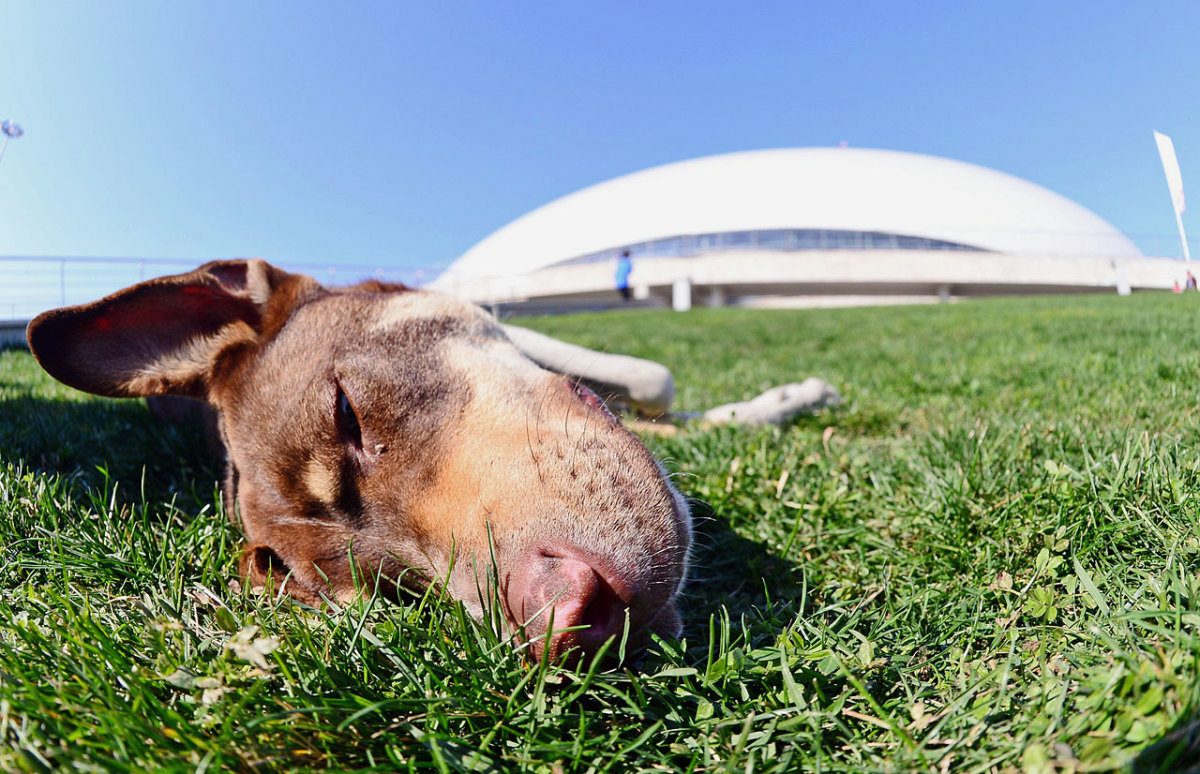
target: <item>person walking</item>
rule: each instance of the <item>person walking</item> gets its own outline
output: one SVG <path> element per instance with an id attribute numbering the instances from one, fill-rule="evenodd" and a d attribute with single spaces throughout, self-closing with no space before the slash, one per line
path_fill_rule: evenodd
<path id="1" fill-rule="evenodd" d="M 625 302 L 631 301 L 631 293 L 629 285 L 629 277 L 632 271 L 632 263 L 629 250 L 624 250 L 617 260 L 616 277 L 616 287 Z"/>

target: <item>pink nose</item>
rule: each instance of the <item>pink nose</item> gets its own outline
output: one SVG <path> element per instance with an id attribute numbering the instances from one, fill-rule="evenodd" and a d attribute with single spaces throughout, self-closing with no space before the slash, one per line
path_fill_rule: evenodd
<path id="1" fill-rule="evenodd" d="M 505 597 L 515 619 L 523 625 L 532 658 L 540 660 L 548 649 L 552 660 L 572 648 L 589 653 L 595 652 L 611 637 L 620 638 L 623 633 L 630 600 L 634 593 L 633 584 L 597 570 L 593 565 L 572 550 L 545 549 L 534 552 L 513 571 Z"/>

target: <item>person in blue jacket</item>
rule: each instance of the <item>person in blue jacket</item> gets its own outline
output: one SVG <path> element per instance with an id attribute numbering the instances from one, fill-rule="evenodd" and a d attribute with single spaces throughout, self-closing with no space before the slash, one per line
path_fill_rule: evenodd
<path id="1" fill-rule="evenodd" d="M 620 293 L 624 301 L 628 302 L 631 298 L 631 293 L 629 285 L 629 277 L 632 271 L 632 262 L 630 256 L 630 251 L 626 250 L 618 257 L 616 272 L 616 288 Z"/>

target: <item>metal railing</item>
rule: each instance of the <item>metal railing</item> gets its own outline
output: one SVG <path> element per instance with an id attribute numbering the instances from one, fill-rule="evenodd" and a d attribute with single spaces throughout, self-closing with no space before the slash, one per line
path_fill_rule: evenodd
<path id="1" fill-rule="evenodd" d="M 159 258 L 5 256 L 0 256 L 0 320 L 29 319 L 48 309 L 91 301 L 127 286 L 153 277 L 190 271 L 204 261 L 191 259 Z M 321 264 L 273 261 L 282 268 L 311 275 L 327 285 L 351 284 L 368 278 L 417 286 L 425 284 L 440 276 L 445 266 L 407 267 L 354 264 Z M 795 230 L 774 230 L 759 232 L 740 232 L 732 236 L 720 234 L 723 249 L 829 249 L 823 241 L 810 246 L 803 240 L 812 234 Z M 715 235 L 694 235 L 642 243 L 636 246 L 635 257 L 686 257 L 715 247 L 702 241 L 705 236 L 715 239 Z M 1182 259 L 1182 248 L 1176 234 L 1134 234 L 1127 236 L 1145 256 Z M 623 248 L 615 248 L 568 260 L 563 263 L 591 263 L 615 258 Z M 1096 236 L 1087 234 L 1063 234 L 1063 253 L 1071 253 L 1079 248 L 1071 240 L 1081 241 Z M 882 235 L 887 238 L 879 247 L 900 247 L 898 236 Z M 821 233 L 822 241 L 835 233 L 844 240 L 844 232 Z M 855 239 L 878 236 L 854 232 Z M 1193 252 L 1200 255 L 1200 242 L 1193 242 Z M 499 277 L 494 280 L 502 284 L 506 278 Z"/>
<path id="2" fill-rule="evenodd" d="M 150 278 L 190 271 L 204 262 L 198 260 L 163 258 L 58 257 L 0 256 L 0 319 L 28 319 L 48 309 L 91 301 L 125 287 Z M 311 275 L 327 285 L 345 285 L 368 279 L 402 283 L 412 286 L 422 285 L 436 277 L 442 269 L 438 267 L 387 267 L 347 264 L 315 264 L 276 262 L 281 268 Z"/>

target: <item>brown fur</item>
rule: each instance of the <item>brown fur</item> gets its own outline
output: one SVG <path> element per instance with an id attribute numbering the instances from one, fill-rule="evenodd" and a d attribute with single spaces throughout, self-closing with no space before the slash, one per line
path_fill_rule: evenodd
<path id="1" fill-rule="evenodd" d="M 679 628 L 676 600 L 685 572 L 691 525 L 682 499 L 642 444 L 568 378 L 543 370 L 521 355 L 488 314 L 453 298 L 373 281 L 334 291 L 260 261 L 213 262 L 187 274 L 147 281 L 92 304 L 44 313 L 30 324 L 28 341 L 45 370 L 70 385 L 112 397 L 175 395 L 202 399 L 215 409 L 228 461 L 227 502 L 235 504 L 248 542 L 241 569 L 253 586 L 270 586 L 312 605 L 327 597 L 347 600 L 381 576 L 389 583 L 438 584 L 478 616 L 496 593 L 510 628 L 534 639 L 544 636 L 548 615 L 532 610 L 543 597 L 585 625 L 609 616 L 611 607 L 629 616 L 635 645 L 653 631 L 672 636 Z M 593 642 L 582 635 L 556 633 L 547 639 L 551 655 Z"/>

